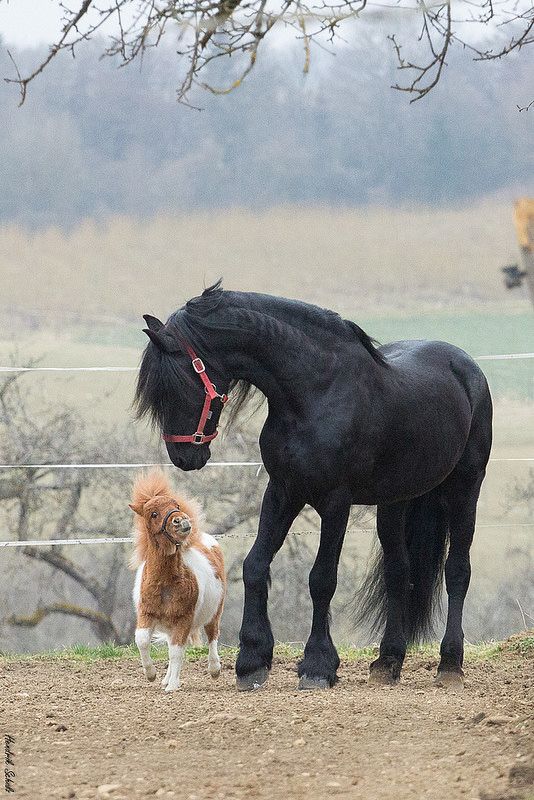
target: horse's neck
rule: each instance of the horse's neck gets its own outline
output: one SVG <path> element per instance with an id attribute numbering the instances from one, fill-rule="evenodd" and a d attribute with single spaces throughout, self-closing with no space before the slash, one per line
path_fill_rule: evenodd
<path id="1" fill-rule="evenodd" d="M 180 548 L 177 549 L 176 553 L 170 556 L 164 555 L 161 551 L 150 548 L 147 554 L 146 562 L 147 564 L 147 571 L 153 574 L 157 573 L 163 581 L 164 578 L 175 579 L 185 569 Z"/>
<path id="2" fill-rule="evenodd" d="M 272 405 L 291 405 L 300 406 L 309 392 L 319 391 L 328 378 L 332 360 L 323 343 L 283 320 L 258 312 L 242 311 L 242 328 L 230 337 L 223 347 L 221 357 L 232 377 L 245 380 L 261 390 Z M 240 313 L 236 311 L 235 318 L 239 323 Z"/>

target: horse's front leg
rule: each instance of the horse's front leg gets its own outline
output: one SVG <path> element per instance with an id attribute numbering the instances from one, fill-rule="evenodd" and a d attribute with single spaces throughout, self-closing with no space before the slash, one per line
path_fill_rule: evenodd
<path id="1" fill-rule="evenodd" d="M 243 618 L 240 634 L 240 648 L 236 664 L 237 686 L 240 691 L 247 691 L 257 689 L 267 680 L 272 661 L 274 642 L 267 611 L 269 573 L 272 559 L 283 543 L 293 521 L 302 508 L 304 504 L 289 497 L 285 488 L 270 480 L 263 499 L 257 538 L 243 564 L 243 579 L 245 592 Z"/>
<path id="2" fill-rule="evenodd" d="M 154 622 L 149 618 L 142 615 L 138 615 L 137 626 L 135 632 L 135 642 L 139 650 L 141 661 L 146 678 L 150 682 L 154 682 L 156 675 L 156 670 L 151 657 L 150 652 L 151 639 L 154 629 Z"/>
<path id="3" fill-rule="evenodd" d="M 331 637 L 329 626 L 329 610 L 331 601 L 336 589 L 338 565 L 351 505 L 350 493 L 344 487 L 332 492 L 316 507 L 321 517 L 321 532 L 319 549 L 312 569 L 309 576 L 309 585 L 313 606 L 313 615 L 311 632 L 305 648 L 304 656 L 298 667 L 299 689 L 324 689 L 332 686 L 337 681 L 337 671 L 340 662 L 338 654 Z"/>
<path id="4" fill-rule="evenodd" d="M 169 665 L 166 677 L 167 682 L 164 684 L 164 691 L 168 693 L 175 691 L 180 688 L 180 676 L 185 653 L 186 645 L 191 632 L 193 619 L 193 614 L 181 618 L 174 626 L 168 636 L 168 643 Z"/>
<path id="5" fill-rule="evenodd" d="M 410 580 L 410 569 L 405 532 L 406 503 L 397 503 L 387 506 L 377 506 L 377 532 L 383 550 L 384 580 L 387 599 L 387 613 L 386 624 L 380 647 L 379 658 L 370 665 L 370 674 L 369 683 L 377 685 L 394 684 L 399 680 L 407 646 L 407 640 L 404 623 Z"/>

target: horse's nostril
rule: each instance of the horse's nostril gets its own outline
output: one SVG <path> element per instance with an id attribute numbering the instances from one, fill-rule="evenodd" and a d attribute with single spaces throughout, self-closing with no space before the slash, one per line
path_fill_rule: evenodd
<path id="1" fill-rule="evenodd" d="M 181 528 L 183 532 L 187 532 L 191 529 L 191 525 L 190 521 L 186 519 L 182 519 L 181 522 Z"/>

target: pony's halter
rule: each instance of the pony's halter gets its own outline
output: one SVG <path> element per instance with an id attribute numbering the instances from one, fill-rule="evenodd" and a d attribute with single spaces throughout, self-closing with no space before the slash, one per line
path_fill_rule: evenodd
<path id="1" fill-rule="evenodd" d="M 162 523 L 159 533 L 161 533 L 173 544 L 177 547 L 181 546 L 182 542 L 175 540 L 170 533 L 166 528 L 169 519 L 173 514 L 182 512 L 178 507 L 170 510 L 165 516 Z M 181 532 L 188 535 L 192 528 L 189 518 L 187 516 L 184 518 L 182 518 L 181 522 L 187 520 L 189 527 L 186 531 L 181 525 Z"/>
<path id="2" fill-rule="evenodd" d="M 216 398 L 224 405 L 228 399 L 227 395 L 218 393 L 215 386 L 208 377 L 204 363 L 197 355 L 191 346 L 184 342 L 184 347 L 191 358 L 192 367 L 199 376 L 204 386 L 206 395 L 197 429 L 195 433 L 191 435 L 180 435 L 162 434 L 162 439 L 167 442 L 188 443 L 199 445 L 212 441 L 218 434 L 218 430 L 211 434 L 204 434 L 204 430 L 206 423 L 212 416 L 211 405 Z"/>

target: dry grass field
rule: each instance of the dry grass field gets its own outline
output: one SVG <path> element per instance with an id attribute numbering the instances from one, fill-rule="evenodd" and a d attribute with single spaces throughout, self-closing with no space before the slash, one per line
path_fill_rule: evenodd
<path id="1" fill-rule="evenodd" d="M 139 318 L 140 312 L 149 310 L 163 316 L 222 274 L 228 288 L 272 292 L 330 306 L 347 315 L 442 307 L 447 308 L 470 307 L 487 303 L 526 306 L 521 296 L 504 294 L 499 268 L 518 257 L 510 203 L 490 201 L 451 209 L 392 209 L 384 208 L 344 209 L 282 207 L 255 213 L 244 210 L 206 212 L 144 221 L 127 218 L 114 218 L 100 222 L 88 221 L 68 231 L 49 229 L 31 232 L 11 226 L 0 229 L 0 284 L 9 290 L 0 303 L 0 312 L 12 311 L 30 325 L 36 325 L 42 317 L 62 331 L 76 318 Z"/>

